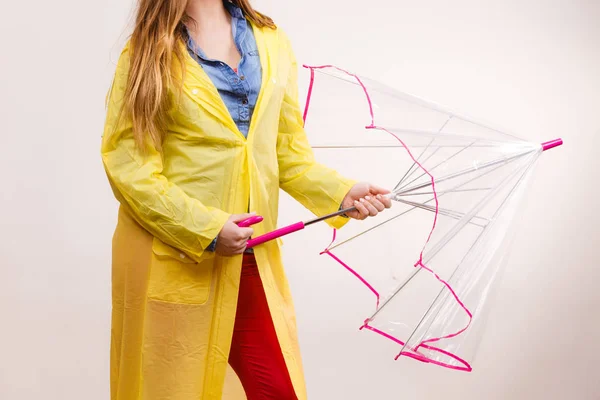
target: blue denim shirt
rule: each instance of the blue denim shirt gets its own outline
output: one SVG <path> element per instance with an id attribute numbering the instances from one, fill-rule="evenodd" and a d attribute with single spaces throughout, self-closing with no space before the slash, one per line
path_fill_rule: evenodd
<path id="1" fill-rule="evenodd" d="M 242 134 L 247 137 L 252 116 L 261 86 L 262 72 L 257 46 L 251 25 L 245 18 L 241 9 L 228 1 L 224 1 L 225 6 L 232 18 L 232 31 L 235 44 L 241 56 L 237 72 L 225 63 L 218 60 L 209 59 L 199 46 L 195 42 L 188 33 L 188 51 L 198 62 L 207 74 L 217 89 L 236 125 Z"/>
<path id="2" fill-rule="evenodd" d="M 241 58 L 236 71 L 224 62 L 208 58 L 202 50 L 195 42 L 188 31 L 187 47 L 190 54 L 199 64 L 207 74 L 217 89 L 237 127 L 243 135 L 247 137 L 251 119 L 256 104 L 262 81 L 262 69 L 254 35 L 251 25 L 245 18 L 241 9 L 228 1 L 223 1 L 225 6 L 232 18 L 232 32 L 235 44 L 240 54 Z M 207 250 L 214 251 L 216 247 L 216 238 L 210 245 Z"/>

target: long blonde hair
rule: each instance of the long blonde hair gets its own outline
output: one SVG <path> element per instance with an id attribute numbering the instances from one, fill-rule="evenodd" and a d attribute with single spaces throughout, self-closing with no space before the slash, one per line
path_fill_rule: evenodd
<path id="1" fill-rule="evenodd" d="M 159 150 L 168 124 L 169 97 L 168 89 L 173 83 L 173 61 L 179 61 L 184 72 L 185 50 L 180 44 L 185 38 L 185 24 L 191 21 L 186 12 L 189 0 L 139 0 L 135 26 L 130 39 L 130 65 L 124 100 L 124 111 L 132 122 L 134 138 L 139 147 L 144 149 L 148 139 Z M 230 0 L 241 9 L 248 20 L 256 26 L 275 28 L 273 20 L 253 9 L 248 0 Z"/>

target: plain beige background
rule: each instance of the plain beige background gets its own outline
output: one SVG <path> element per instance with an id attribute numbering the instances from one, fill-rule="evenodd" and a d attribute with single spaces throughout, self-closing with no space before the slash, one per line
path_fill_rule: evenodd
<path id="1" fill-rule="evenodd" d="M 357 330 L 344 307 L 344 300 L 353 295 L 335 284 L 347 274 L 318 254 L 329 234 L 322 226 L 287 239 L 284 253 L 296 303 L 310 399 L 333 399 L 600 400 L 600 277 L 598 191 L 600 124 L 600 1 L 596 0 L 527 0 L 329 1 L 309 0 L 292 2 L 261 0 L 255 6 L 274 17 L 292 39 L 299 61 L 311 64 L 333 63 L 510 129 L 532 142 L 563 136 L 566 145 L 541 158 L 523 208 L 517 238 L 483 338 L 473 374 L 456 373 L 404 359 L 396 362 Z M 108 399 L 108 359 L 110 304 L 110 242 L 117 209 L 102 169 L 98 152 L 104 116 L 104 100 L 132 10 L 132 1 L 58 1 L 5 2 L 0 13 L 0 105 L 1 143 L 0 320 L 0 399 L 93 400 Z M 281 203 L 282 224 L 308 215 L 285 196 Z M 374 254 L 374 263 L 386 263 L 384 258 Z"/>

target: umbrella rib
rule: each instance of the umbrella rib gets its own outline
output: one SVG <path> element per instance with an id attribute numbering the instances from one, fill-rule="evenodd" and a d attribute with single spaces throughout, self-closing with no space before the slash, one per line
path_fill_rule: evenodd
<path id="1" fill-rule="evenodd" d="M 400 352 L 402 352 L 414 335 L 418 327 L 424 320 L 444 291 L 446 292 L 446 297 L 450 296 L 450 291 L 446 290 L 446 286 L 443 286 L 438 294 L 427 310 L 423 315 L 413 331 L 404 344 Z M 509 193 L 505 198 L 494 214 L 492 221 L 502 209 L 510 197 L 523 180 L 527 172 L 532 167 L 532 163 L 526 164 L 520 178 L 511 189 Z M 452 273 L 447 282 L 451 281 L 464 261 L 467 257 L 469 253 L 484 236 L 487 226 L 478 234 L 476 239 L 465 254 Z M 432 318 L 430 323 L 426 330 L 427 331 L 441 310 L 441 307 L 434 318 Z"/>
<path id="2" fill-rule="evenodd" d="M 475 140 L 467 146 L 460 149 L 459 151 L 452 155 L 448 158 L 442 161 L 433 167 L 424 172 L 420 175 L 397 190 L 402 190 L 412 183 L 416 181 L 427 174 L 427 172 L 431 173 L 431 171 L 435 170 L 435 169 L 449 160 L 450 160 L 469 148 L 471 148 L 476 142 L 476 140 Z"/>
<path id="3" fill-rule="evenodd" d="M 489 187 L 482 187 L 480 188 L 474 188 L 455 190 L 437 191 L 436 194 L 453 193 L 463 192 L 482 191 L 490 190 L 493 188 Z M 411 196 L 430 195 L 435 193 L 433 192 L 417 192 L 419 193 L 414 193 L 398 194 L 397 197 L 405 197 Z"/>
<path id="4" fill-rule="evenodd" d="M 441 215 L 450 217 L 459 220 L 465 216 L 465 214 L 460 212 L 450 210 L 441 208 L 438 208 L 437 212 Z M 423 209 L 432 212 L 436 213 L 436 209 L 434 206 L 430 206 L 418 203 L 405 200 L 396 200 L 402 203 Z M 471 219 L 481 219 L 489 223 L 491 221 L 483 217 L 475 216 Z M 473 222 L 469 221 L 470 224 L 480 227 L 484 227 L 486 226 Z"/>
<path id="5" fill-rule="evenodd" d="M 509 175 L 500 182 L 495 189 L 495 190 L 487 194 L 487 196 L 480 200 L 478 204 L 474 208 L 475 212 L 471 211 L 469 214 L 475 215 L 483 206 L 487 200 L 489 198 L 497 193 L 499 189 L 503 187 L 503 185 L 515 176 L 520 172 L 522 168 L 517 168 L 514 172 Z M 445 237 L 441 239 L 435 247 L 427 254 L 427 258 L 423 263 L 427 263 L 446 245 L 443 242 L 445 238 L 449 238 L 453 232 L 457 233 L 463 228 L 465 224 L 461 225 L 463 226 L 459 225 L 454 227 L 450 232 L 446 233 Z M 529 165 L 526 162 L 525 166 Z M 510 162 L 514 161 L 514 157 L 512 161 Z"/>
<path id="6" fill-rule="evenodd" d="M 462 176 L 471 173 L 471 172 L 483 170 L 496 165 L 501 164 L 500 166 L 505 165 L 513 161 L 513 160 L 531 153 L 531 150 L 526 152 L 517 154 L 508 158 L 499 158 L 485 163 L 480 166 L 468 168 L 458 172 L 435 179 L 435 183 L 436 185 L 442 182 Z M 432 182 L 429 182 L 405 189 L 401 189 L 394 194 L 398 195 L 404 195 L 413 191 L 427 187 L 432 185 Z"/>
<path id="7" fill-rule="evenodd" d="M 394 186 L 393 191 L 397 190 L 402 184 L 404 180 L 411 176 L 413 172 L 413 168 L 418 164 L 414 160 L 411 166 L 405 173 L 398 183 Z M 431 145 L 435 140 L 435 138 L 430 141 L 428 145 L 426 145 L 422 152 L 421 152 L 417 158 L 417 161 L 421 159 L 422 155 L 431 147 Z M 440 147 L 438 147 L 430 154 L 424 162 L 428 160 L 439 151 Z"/>
<path id="8" fill-rule="evenodd" d="M 345 244 L 385 224 L 416 209 L 416 207 L 414 207 L 401 213 L 382 222 L 343 241 L 339 243 L 334 246 L 329 248 L 330 251 Z M 465 182 L 459 184 L 450 190 L 457 189 L 470 183 L 478 179 L 483 177 L 501 167 L 503 165 L 499 165 L 481 175 L 472 178 Z M 430 203 L 432 201 L 436 199 L 433 197 L 423 203 L 424 204 Z M 438 198 L 443 196 L 445 194 L 441 194 Z"/>
<path id="9" fill-rule="evenodd" d="M 352 145 L 333 144 L 329 145 L 312 145 L 311 147 L 314 149 L 352 149 L 375 148 L 405 148 L 405 146 L 398 144 L 384 144 L 376 145 L 378 144 L 362 145 Z M 465 146 L 460 144 L 452 145 L 419 145 L 415 144 L 408 147 L 415 148 L 433 147 L 438 148 L 462 148 Z M 497 147 L 497 145 L 489 144 L 481 144 L 479 145 L 471 146 L 474 148 L 488 148 Z"/>
<path id="10" fill-rule="evenodd" d="M 413 168 L 417 165 L 417 163 L 437 138 L 433 137 L 417 158 L 403 176 L 393 190 L 398 189 L 401 185 L 405 178 L 409 177 L 412 173 Z M 440 128 L 437 133 L 439 134 L 446 126 L 450 121 L 452 119 L 452 115 L 450 115 Z M 440 147 L 438 147 L 431 155 L 427 157 L 426 161 L 429 159 L 439 151 Z"/>
<path id="11" fill-rule="evenodd" d="M 330 251 L 335 249 L 369 232 L 373 231 L 373 230 L 382 226 L 416 209 L 418 207 L 413 207 L 407 210 L 406 210 L 401 213 L 390 218 L 372 227 L 353 236 L 329 248 Z"/>
<path id="12" fill-rule="evenodd" d="M 405 287 L 423 268 L 420 267 L 415 270 L 407 279 L 394 290 L 392 295 L 387 298 L 380 306 L 371 316 L 368 320 L 371 320 L 376 317 L 383 308 Z M 437 243 L 447 242 L 440 245 L 442 246 L 437 246 L 431 251 L 432 255 L 428 254 L 428 259 L 422 263 L 427 264 L 448 242 L 448 238 L 456 233 L 456 228 L 445 234 L 444 237 Z M 515 175 L 521 170 L 519 169 L 509 176 L 503 182 L 507 181 Z M 481 200 L 478 206 L 482 204 L 487 198 Z M 462 229 L 466 224 L 463 224 L 458 231 Z M 480 235 L 485 231 L 485 227 L 479 234 Z M 497 187 L 499 188 L 503 185 L 501 184 Z M 502 204 L 503 205 L 505 203 L 506 199 Z"/>

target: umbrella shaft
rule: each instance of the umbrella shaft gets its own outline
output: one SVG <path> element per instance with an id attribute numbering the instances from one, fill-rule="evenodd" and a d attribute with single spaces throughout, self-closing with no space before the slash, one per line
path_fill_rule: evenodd
<path id="1" fill-rule="evenodd" d="M 356 211 L 356 207 L 349 207 L 351 208 L 342 209 L 336 212 L 314 219 L 308 221 L 304 223 L 305 227 L 328 219 L 345 214 L 345 213 L 353 211 Z"/>
<path id="2" fill-rule="evenodd" d="M 353 206 L 348 208 L 342 209 L 333 213 L 329 214 L 304 222 L 304 225 L 307 226 L 341 215 L 357 210 L 357 208 Z M 390 198 L 394 197 L 393 196 L 393 193 L 390 193 L 383 196 Z"/>

